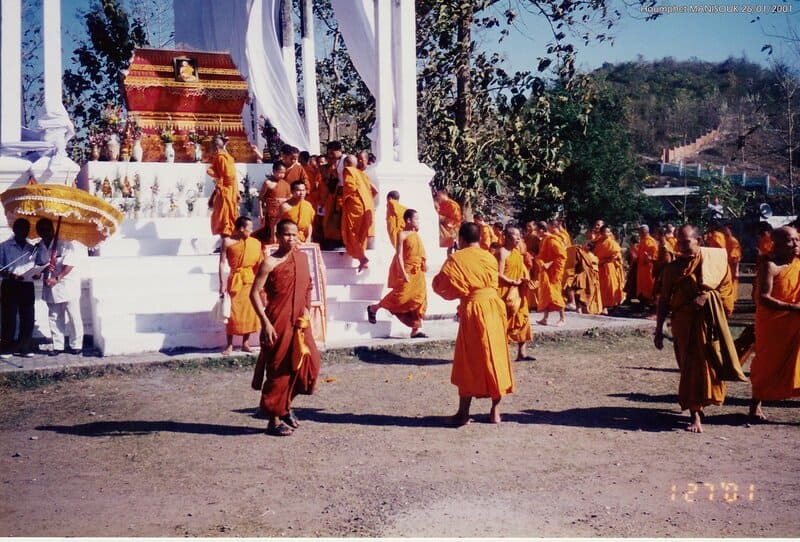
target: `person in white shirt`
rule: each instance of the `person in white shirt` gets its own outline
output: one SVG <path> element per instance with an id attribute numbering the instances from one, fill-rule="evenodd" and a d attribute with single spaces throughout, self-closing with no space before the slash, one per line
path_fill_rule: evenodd
<path id="1" fill-rule="evenodd" d="M 22 357 L 34 357 L 31 351 L 34 322 L 34 305 L 35 299 L 33 278 L 29 272 L 34 268 L 34 246 L 26 240 L 30 230 L 30 224 L 25 218 L 18 218 L 12 225 L 14 236 L 0 244 L 0 275 L 3 279 L 0 285 L 0 341 L 2 345 L 0 359 L 9 359 L 17 346 Z M 19 329 L 17 329 L 17 317 L 19 317 Z M 18 331 L 18 341 L 14 341 Z"/>
<path id="2" fill-rule="evenodd" d="M 87 256 L 87 249 L 79 243 L 56 240 L 52 221 L 43 217 L 36 223 L 36 231 L 41 238 L 36 257 L 37 264 L 50 263 L 43 276 L 42 297 L 48 307 L 48 317 L 53 346 L 50 355 L 56 355 L 63 351 L 70 353 L 81 353 L 84 332 L 80 308 L 81 285 L 80 266 Z M 69 336 L 69 344 L 65 345 L 65 335 Z M 69 319 L 69 330 L 67 325 Z"/>

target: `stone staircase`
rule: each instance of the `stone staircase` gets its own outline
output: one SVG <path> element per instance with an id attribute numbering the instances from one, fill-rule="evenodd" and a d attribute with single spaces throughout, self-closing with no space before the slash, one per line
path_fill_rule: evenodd
<path id="1" fill-rule="evenodd" d="M 209 313 L 217 298 L 219 256 L 213 252 L 218 240 L 209 234 L 208 217 L 127 219 L 119 233 L 100 248 L 100 256 L 92 257 L 86 274 L 90 301 L 90 319 L 95 345 L 103 355 L 131 354 L 140 352 L 170 350 L 184 347 L 199 348 L 221 348 L 225 343 L 224 328 L 210 318 Z M 385 311 L 379 311 L 377 324 L 368 324 L 365 305 L 378 301 L 386 290 L 385 283 L 392 257 L 371 249 L 368 253 L 371 268 L 356 274 L 357 263 L 343 251 L 327 251 L 322 253 L 326 269 L 327 335 L 324 347 L 339 346 L 377 337 L 408 337 L 410 330 Z M 452 319 L 457 304 L 442 300 L 429 291 L 429 316 L 433 319 L 425 324 L 426 332 L 434 333 L 439 319 Z M 429 271 L 429 281 L 438 269 Z"/>

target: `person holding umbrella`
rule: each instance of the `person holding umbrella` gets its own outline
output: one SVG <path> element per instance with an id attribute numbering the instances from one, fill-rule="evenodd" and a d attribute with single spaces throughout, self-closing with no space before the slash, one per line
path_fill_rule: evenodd
<path id="1" fill-rule="evenodd" d="M 57 238 L 53 223 L 49 218 L 40 218 L 36 224 L 36 232 L 42 239 L 37 247 L 36 256 L 37 265 L 49 264 L 43 275 L 42 298 L 48 306 L 48 318 L 53 346 L 49 354 L 55 356 L 62 352 L 76 354 L 81 352 L 83 340 L 83 324 L 80 310 L 81 278 L 75 269 L 87 255 L 85 247 L 75 242 L 64 241 Z M 65 345 L 65 336 L 68 332 L 69 343 Z M 70 325 L 67 331 L 67 317 Z"/>
<path id="2" fill-rule="evenodd" d="M 14 339 L 17 331 L 19 331 L 18 343 L 20 355 L 24 357 L 33 357 L 31 349 L 34 320 L 34 287 L 33 278 L 26 272 L 32 269 L 34 260 L 34 247 L 27 239 L 30 229 L 30 223 L 25 218 L 18 218 L 13 223 L 12 229 L 14 236 L 0 244 L 0 275 L 3 279 L 0 288 L 0 337 L 2 344 L 0 359 L 10 359 L 15 345 Z M 16 323 L 19 315 L 19 330 Z"/>

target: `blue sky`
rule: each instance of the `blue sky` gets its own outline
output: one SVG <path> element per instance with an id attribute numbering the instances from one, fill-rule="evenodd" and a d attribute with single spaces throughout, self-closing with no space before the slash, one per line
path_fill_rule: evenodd
<path id="1" fill-rule="evenodd" d="M 737 13 L 682 13 L 664 14 L 654 21 L 644 21 L 627 15 L 611 32 L 616 36 L 616 44 L 593 44 L 580 50 L 577 68 L 590 71 L 606 62 L 635 61 L 640 54 L 645 60 L 654 60 L 669 56 L 681 61 L 695 57 L 701 60 L 722 61 L 730 57 L 745 57 L 751 61 L 765 64 L 768 57 L 760 51 L 765 42 L 778 42 L 764 33 L 785 34 L 787 22 L 800 26 L 800 0 L 775 0 L 756 3 L 757 0 L 714 0 L 692 3 L 696 0 L 659 0 L 658 6 L 689 10 L 693 7 L 710 10 L 714 6 L 722 6 L 727 10 L 737 10 Z M 537 57 L 542 54 L 548 41 L 549 32 L 541 18 L 523 12 L 509 38 L 499 45 L 492 43 L 496 36 L 485 35 L 481 38 L 485 45 L 503 54 L 511 71 L 536 67 Z M 78 9 L 88 7 L 88 0 L 62 0 L 62 24 L 64 31 L 74 36 L 80 27 L 76 17 Z M 75 43 L 65 34 L 63 43 L 64 51 L 64 65 L 67 66 Z M 789 10 L 789 13 L 772 13 L 774 5 L 779 10 Z M 750 22 L 757 13 L 762 19 L 757 23 Z M 621 0 L 609 0 L 619 5 Z M 748 9 L 752 14 L 742 13 Z"/>

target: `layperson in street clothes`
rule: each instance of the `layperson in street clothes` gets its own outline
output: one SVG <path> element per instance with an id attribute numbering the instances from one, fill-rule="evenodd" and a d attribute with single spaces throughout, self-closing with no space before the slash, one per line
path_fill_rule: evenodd
<path id="1" fill-rule="evenodd" d="M 25 357 L 32 357 L 32 338 L 34 326 L 34 310 L 35 298 L 33 278 L 25 275 L 35 264 L 35 248 L 27 239 L 30 229 L 30 223 L 25 218 L 17 218 L 12 225 L 13 236 L 0 244 L 0 275 L 2 279 L 0 286 L 0 338 L 2 342 L 1 359 L 10 359 L 15 350 Z M 17 318 L 19 318 L 19 327 L 17 327 Z"/>
<path id="2" fill-rule="evenodd" d="M 84 330 L 80 306 L 81 288 L 81 268 L 88 264 L 88 253 L 86 247 L 79 243 L 56 240 L 53 222 L 47 218 L 40 218 L 36 224 L 36 230 L 41 240 L 37 247 L 36 265 L 50 264 L 43 274 L 42 298 L 48 307 L 48 319 L 52 342 L 52 349 L 49 355 L 56 355 L 62 352 L 77 353 L 82 351 Z M 69 336 L 69 342 L 65 345 L 65 336 Z M 66 324 L 69 319 L 69 328 Z"/>
<path id="3" fill-rule="evenodd" d="M 498 266 L 494 256 L 479 247 L 480 231 L 476 224 L 470 222 L 462 224 L 459 230 L 458 250 L 450 254 L 432 283 L 433 290 L 444 299 L 459 299 L 458 315 L 459 321 L 451 378 L 451 382 L 458 387 L 459 409 L 450 421 L 459 427 L 470 422 L 469 412 L 472 398 L 490 398 L 492 402 L 489 418 L 491 423 L 501 423 L 499 404 L 503 396 L 514 391 L 514 380 L 507 344 L 505 306 L 498 294 Z"/>
<path id="4" fill-rule="evenodd" d="M 406 226 L 406 222 L 404 218 L 407 208 L 400 203 L 400 196 L 399 192 L 393 190 L 387 194 L 386 209 L 386 221 L 388 237 L 393 247 L 397 247 L 397 239 L 400 232 L 404 230 Z"/>
<path id="5" fill-rule="evenodd" d="M 375 324 L 377 309 L 384 308 L 397 317 L 402 323 L 411 328 L 410 338 L 423 338 L 427 337 L 421 330 L 427 305 L 427 294 L 425 274 L 427 270 L 426 254 L 422 239 L 418 233 L 419 227 L 419 214 L 413 209 L 407 209 L 404 213 L 405 228 L 398 235 L 395 255 L 390 266 L 387 286 L 393 289 L 377 303 L 367 306 L 368 322 Z"/>
<path id="6" fill-rule="evenodd" d="M 649 226 L 643 224 L 639 228 L 639 240 L 637 250 L 636 297 L 642 306 L 649 307 L 654 304 L 655 296 L 654 288 L 655 284 L 655 277 L 653 273 L 654 265 L 658 257 L 659 246 L 658 243 L 650 234 Z"/>
<path id="7" fill-rule="evenodd" d="M 298 243 L 298 231 L 295 224 L 287 220 L 282 220 L 276 225 L 278 249 L 271 255 L 265 258 L 258 270 L 250 296 L 250 301 L 261 323 L 261 350 L 255 369 L 251 385 L 255 390 L 261 390 L 260 413 L 268 418 L 267 433 L 274 436 L 290 436 L 300 425 L 291 408 L 293 399 L 299 394 L 310 394 L 314 392 L 320 366 L 320 356 L 310 326 L 310 310 L 312 283 L 308 258 L 300 251 L 296 250 Z M 267 299 L 266 308 L 262 299 L 262 291 Z"/>
<path id="8" fill-rule="evenodd" d="M 281 207 L 292 195 L 291 190 L 291 186 L 286 180 L 286 167 L 280 162 L 276 162 L 273 166 L 272 172 L 265 180 L 262 186 L 258 197 L 259 205 L 259 217 L 261 225 L 260 229 L 265 237 L 265 242 L 271 244 L 275 243 L 275 226 L 280 219 L 282 211 Z"/>
<path id="9" fill-rule="evenodd" d="M 756 307 L 755 330 L 755 355 L 751 365 L 750 376 L 752 387 L 751 418 L 762 421 L 767 419 L 761 408 L 762 401 L 782 400 L 800 395 L 800 239 L 795 228 L 785 226 L 772 231 L 773 247 L 771 259 L 763 259 L 758 273 L 759 287 L 759 302 Z"/>
<path id="10" fill-rule="evenodd" d="M 659 300 L 654 344 L 658 350 L 663 348 L 664 335 L 663 327 L 666 317 L 670 312 L 676 360 L 680 371 L 678 401 L 682 409 L 690 411 L 691 420 L 687 430 L 696 433 L 703 432 L 701 414 L 707 405 L 722 405 L 726 390 L 725 380 L 745 380 L 727 323 L 727 316 L 732 311 L 733 295 L 732 284 L 725 250 L 701 247 L 702 237 L 699 229 L 688 224 L 677 231 L 679 258 L 665 267 Z"/>
<path id="11" fill-rule="evenodd" d="M 565 308 L 566 304 L 562 292 L 562 288 L 566 256 L 566 248 L 561 237 L 557 235 L 558 229 L 558 222 L 551 219 L 545 226 L 546 230 L 541 229 L 544 223 L 540 223 L 539 227 L 541 235 L 540 250 L 534 262 L 539 269 L 538 310 L 544 313 L 542 318 L 536 322 L 541 325 L 548 325 L 549 313 L 556 310 L 559 314 L 559 319 L 555 325 L 560 326 L 565 323 Z"/>
<path id="12" fill-rule="evenodd" d="M 211 215 L 210 219 L 212 234 L 219 235 L 223 238 L 232 234 L 235 228 L 235 222 L 239 214 L 239 202 L 240 198 L 234 158 L 225 149 L 226 138 L 217 135 L 212 142 L 214 153 L 210 166 L 207 171 L 208 175 L 214 179 L 215 187 L 210 199 Z"/>
<path id="13" fill-rule="evenodd" d="M 236 230 L 233 235 L 223 240 L 223 244 L 220 251 L 219 268 L 219 292 L 221 297 L 227 290 L 231 300 L 231 312 L 226 327 L 226 346 L 223 355 L 229 355 L 233 349 L 233 336 L 242 335 L 242 352 L 252 352 L 248 342 L 250 334 L 258 330 L 259 322 L 250 302 L 250 292 L 254 282 L 256 271 L 262 260 L 262 246 L 259 240 L 251 235 L 253 231 L 252 219 L 241 215 L 236 222 Z M 226 261 L 230 270 L 226 285 L 223 281 L 224 267 Z"/>
<path id="14" fill-rule="evenodd" d="M 592 245 L 592 251 L 597 256 L 599 263 L 599 271 L 600 291 L 604 314 L 608 313 L 607 309 L 618 306 L 624 300 L 624 277 L 622 261 L 622 251 L 620 246 L 613 237 L 609 226 L 604 225 Z"/>
<path id="15" fill-rule="evenodd" d="M 314 218 L 316 214 L 312 205 L 306 199 L 306 186 L 303 180 L 297 180 L 290 184 L 292 197 L 286 201 L 281 206 L 281 219 L 288 219 L 295 223 L 298 227 L 299 243 L 305 243 L 311 241 Z"/>
<path id="16" fill-rule="evenodd" d="M 498 259 L 498 292 L 506 307 L 508 341 L 517 343 L 517 361 L 535 359 L 527 355 L 526 348 L 526 343 L 534 339 L 530 323 L 526 291 L 529 283 L 529 273 L 519 249 L 521 234 L 517 227 L 507 227 L 504 233 L 505 245 L 499 250 Z"/>
<path id="17" fill-rule="evenodd" d="M 366 255 L 366 250 L 368 238 L 374 235 L 375 206 L 369 178 L 356 167 L 356 158 L 352 156 L 347 156 L 343 173 L 344 182 L 343 187 L 342 222 L 341 232 L 346 252 L 353 258 L 359 261 L 357 272 L 361 272 L 368 267 L 369 260 Z"/>
<path id="18" fill-rule="evenodd" d="M 462 214 L 460 205 L 449 197 L 448 193 L 444 190 L 438 190 L 434 197 L 434 206 L 439 216 L 439 231 L 440 247 L 451 249 L 457 240 L 459 228 L 462 221 Z"/>

